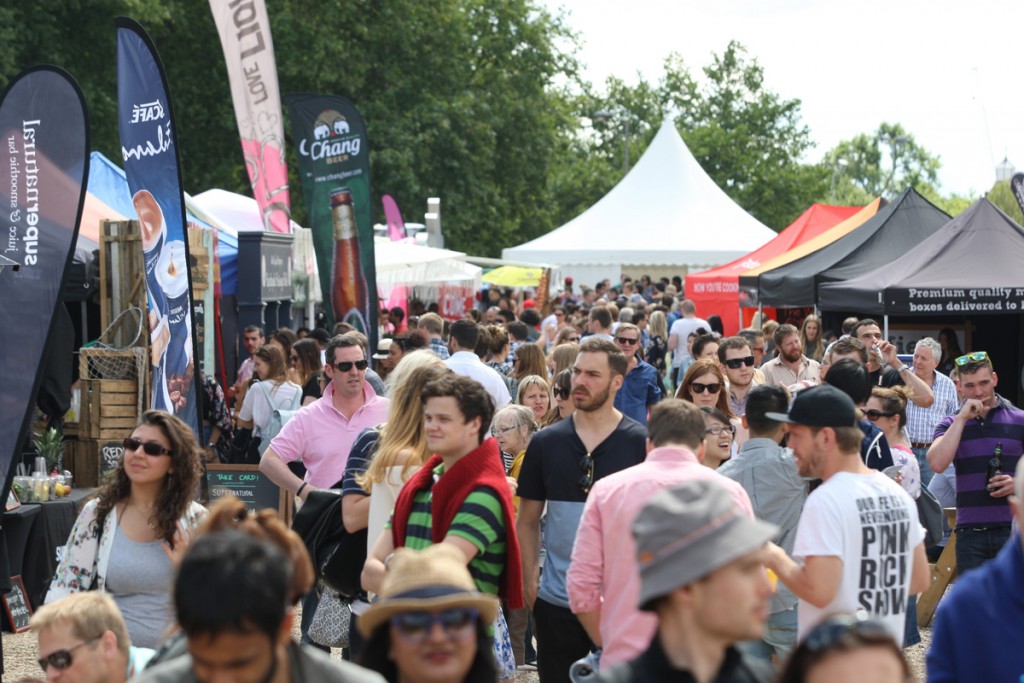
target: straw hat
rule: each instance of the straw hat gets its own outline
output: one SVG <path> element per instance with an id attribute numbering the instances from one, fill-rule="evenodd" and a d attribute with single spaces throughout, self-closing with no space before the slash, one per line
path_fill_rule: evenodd
<path id="1" fill-rule="evenodd" d="M 432 545 L 420 551 L 402 547 L 393 553 L 378 599 L 358 620 L 358 629 L 367 638 L 375 629 L 396 614 L 414 611 L 438 611 L 455 607 L 468 607 L 478 610 L 483 623 L 493 623 L 498 613 L 498 601 L 495 596 L 479 592 L 466 566 L 464 554 L 453 546 L 441 543 Z"/>

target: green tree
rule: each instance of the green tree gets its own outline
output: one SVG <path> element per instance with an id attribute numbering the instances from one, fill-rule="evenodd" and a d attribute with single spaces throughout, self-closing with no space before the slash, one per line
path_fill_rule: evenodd
<path id="1" fill-rule="evenodd" d="M 1019 225 L 1024 226 L 1024 213 L 1021 209 L 1019 204 L 1013 194 L 1009 180 L 1001 181 L 995 183 L 986 196 L 994 205 L 1005 213 Z"/>
<path id="2" fill-rule="evenodd" d="M 842 141 L 825 155 L 822 165 L 831 178 L 831 193 L 836 204 L 865 204 L 878 196 L 895 196 L 910 186 L 922 192 L 936 186 L 940 161 L 923 147 L 901 125 L 882 122 L 875 133 L 859 135 L 850 140 Z"/>

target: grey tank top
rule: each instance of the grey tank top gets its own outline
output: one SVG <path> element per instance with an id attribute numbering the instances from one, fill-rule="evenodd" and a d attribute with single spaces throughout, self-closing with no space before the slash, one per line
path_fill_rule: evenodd
<path id="1" fill-rule="evenodd" d="M 112 546 L 105 584 L 105 588 L 113 597 L 124 617 L 132 643 L 136 647 L 155 648 L 159 646 L 174 618 L 171 596 L 174 572 L 173 567 L 159 541 L 144 543 L 134 541 L 127 537 L 118 525 Z"/>

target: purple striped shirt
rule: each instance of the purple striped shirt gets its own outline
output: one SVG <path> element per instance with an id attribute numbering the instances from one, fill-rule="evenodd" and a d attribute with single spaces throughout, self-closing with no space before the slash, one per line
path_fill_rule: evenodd
<path id="1" fill-rule="evenodd" d="M 999 402 L 988 414 L 984 420 L 976 419 L 967 420 L 954 459 L 956 474 L 957 528 L 981 528 L 1010 526 L 1012 519 L 1007 497 L 994 498 L 986 490 L 988 461 L 993 455 L 997 444 L 1002 443 L 1001 467 L 1002 473 L 1012 475 L 1015 471 L 1018 460 L 1024 450 L 1024 412 L 1017 408 L 1001 397 L 997 397 Z M 934 439 L 943 436 L 952 423 L 955 416 L 949 416 L 942 419 L 935 428 Z"/>

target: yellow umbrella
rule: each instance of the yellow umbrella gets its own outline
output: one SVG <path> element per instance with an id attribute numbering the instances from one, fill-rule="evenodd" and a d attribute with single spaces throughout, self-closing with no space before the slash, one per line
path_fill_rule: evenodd
<path id="1" fill-rule="evenodd" d="M 511 287 L 535 287 L 539 285 L 544 269 L 518 266 L 502 266 L 490 271 L 482 277 L 483 282 L 500 286 Z"/>

